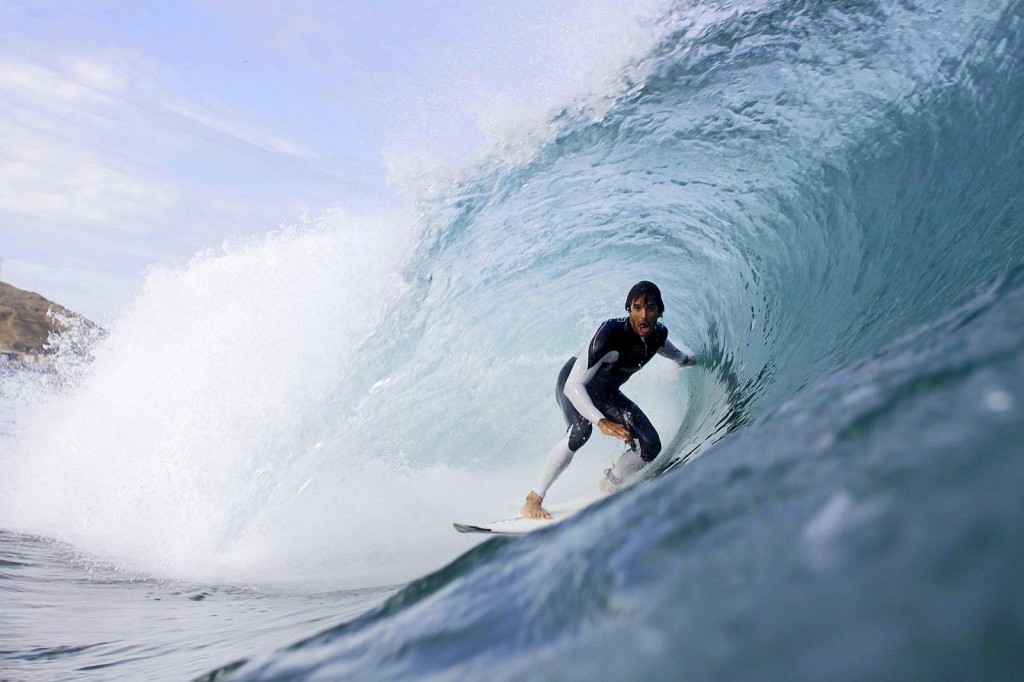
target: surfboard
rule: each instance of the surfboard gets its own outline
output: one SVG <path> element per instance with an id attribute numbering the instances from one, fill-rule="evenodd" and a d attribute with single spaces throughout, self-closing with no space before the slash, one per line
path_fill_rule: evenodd
<path id="1" fill-rule="evenodd" d="M 551 506 L 546 509 L 552 514 L 552 519 L 528 519 L 520 517 L 507 518 L 496 521 L 474 524 L 453 522 L 454 529 L 461 533 L 475 533 L 517 535 L 528 533 L 560 523 L 591 504 L 604 497 L 603 493 L 591 496 L 584 497 Z"/>

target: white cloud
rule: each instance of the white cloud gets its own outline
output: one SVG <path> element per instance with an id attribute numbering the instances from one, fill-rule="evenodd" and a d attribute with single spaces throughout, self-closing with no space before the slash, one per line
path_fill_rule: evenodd
<path id="1" fill-rule="evenodd" d="M 78 103 L 91 98 L 95 98 L 95 93 L 92 89 L 65 77 L 52 70 L 33 63 L 18 62 L 11 59 L 0 59 L 0 86 L 7 95 L 14 97 L 16 101 L 34 97 L 46 102 L 48 110 L 56 103 Z"/>
<path id="2" fill-rule="evenodd" d="M 89 225 L 95 229 L 144 234 L 151 228 L 147 224 L 151 212 L 166 210 L 173 205 L 176 193 L 170 185 L 149 179 L 129 168 L 122 168 L 117 159 L 105 158 L 101 150 L 71 141 L 64 136 L 48 135 L 34 126 L 22 125 L 15 119 L 8 119 L 0 127 L 0 210 L 36 220 Z"/>
<path id="3" fill-rule="evenodd" d="M 112 93 L 125 92 L 136 79 L 137 73 L 143 63 L 141 59 L 131 53 L 120 50 L 105 50 L 100 57 L 85 55 L 73 55 L 68 59 L 67 67 L 74 80 L 89 88 Z"/>
<path id="4" fill-rule="evenodd" d="M 147 176 L 114 145 L 100 145 L 104 139 L 116 136 L 120 126 L 119 100 L 93 86 L 102 85 L 109 90 L 124 87 L 125 76 L 116 76 L 116 70 L 93 58 L 69 58 L 74 72 L 91 80 L 87 83 L 56 69 L 28 62 L 19 62 L 9 57 L 0 59 L 0 101 L 5 102 L 0 128 L 0 229 L 7 231 L 29 224 L 44 233 L 48 223 L 62 230 L 74 225 L 95 232 L 110 231 L 124 235 L 142 235 L 154 229 L 150 215 L 170 209 L 177 194 L 172 184 Z"/>
<path id="5" fill-rule="evenodd" d="M 215 110 L 207 105 L 192 101 L 169 99 L 160 104 L 168 112 L 193 122 L 206 131 L 223 135 L 231 139 L 270 153 L 302 159 L 312 159 L 316 155 L 308 147 L 282 136 L 271 133 L 248 121 L 243 117 L 234 113 Z"/>
<path id="6" fill-rule="evenodd" d="M 229 235 L 262 231 L 294 217 L 318 197 L 323 205 L 334 182 L 308 146 L 263 127 L 223 103 L 198 99 L 171 91 L 148 60 L 126 49 L 110 48 L 93 52 L 53 52 L 45 64 L 22 57 L 0 54 L 0 256 L 8 257 L 5 279 L 18 286 L 32 286 L 45 296 L 102 321 L 127 302 L 127 293 L 148 265 L 160 261 L 179 261 Z M 306 183 L 300 196 L 289 195 L 289 174 Z"/>

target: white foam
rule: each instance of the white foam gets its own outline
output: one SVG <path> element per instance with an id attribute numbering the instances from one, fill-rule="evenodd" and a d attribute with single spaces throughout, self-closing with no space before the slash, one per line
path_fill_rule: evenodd
<path id="1" fill-rule="evenodd" d="M 559 120 L 601 120 L 618 99 L 642 85 L 652 65 L 646 58 L 652 46 L 670 27 L 665 0 L 623 3 L 606 0 L 584 2 L 562 0 L 544 5 L 543 11 L 493 7 L 482 14 L 465 38 L 430 64 L 431 72 L 416 75 L 428 91 L 410 94 L 394 103 L 385 158 L 392 183 L 405 194 L 415 196 L 428 188 L 447 185 L 463 175 L 464 169 L 485 159 L 516 164 L 526 163 L 561 130 Z"/>

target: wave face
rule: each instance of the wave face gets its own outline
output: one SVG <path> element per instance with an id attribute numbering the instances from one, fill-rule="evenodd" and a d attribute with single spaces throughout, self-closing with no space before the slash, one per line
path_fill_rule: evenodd
<path id="1" fill-rule="evenodd" d="M 641 276 L 662 284 L 672 333 L 697 349 L 704 365 L 682 379 L 688 402 L 666 390 L 654 409 L 684 404 L 671 455 L 701 454 L 657 480 L 608 500 L 564 525 L 516 541 L 492 540 L 409 587 L 373 613 L 234 672 L 239 678 L 440 676 L 461 678 L 926 679 L 943 676 L 1001 679 L 1020 666 L 1022 601 L 1016 588 L 1024 542 L 1020 494 L 1024 480 L 1024 296 L 1022 3 L 972 2 L 942 10 L 898 2 L 681 3 L 669 16 L 648 79 L 598 122 L 571 123 L 529 166 L 485 172 L 436 200 L 434 227 L 415 256 L 409 316 L 421 371 L 433 378 L 469 361 L 474 393 L 450 413 L 429 412 L 438 431 L 469 431 L 487 453 L 521 422 L 542 421 L 551 404 L 536 405 L 560 361 Z M 429 402 L 453 405 L 455 385 L 428 378 L 443 387 Z M 516 365 L 520 354 L 534 354 L 544 371 Z"/>
<path id="2" fill-rule="evenodd" d="M 429 200 L 422 233 L 381 225 L 359 232 L 343 217 L 215 256 L 198 257 L 184 272 L 157 273 L 103 346 L 82 385 L 41 409 L 5 470 L 4 525 L 54 535 L 147 569 L 196 576 L 332 575 L 350 584 L 418 576 L 467 546 L 446 527 L 451 519 L 495 517 L 494 499 L 516 506 L 562 427 L 550 393 L 558 368 L 641 278 L 662 286 L 671 336 L 697 350 L 702 366 L 682 373 L 655 363 L 626 387 L 669 442 L 663 461 L 687 460 L 656 480 L 608 499 L 563 525 L 518 540 L 490 540 L 403 590 L 379 609 L 282 652 L 226 671 L 244 679 L 319 677 L 574 678 L 818 679 L 997 678 L 1019 669 L 1024 636 L 1018 584 L 1024 525 L 1019 499 L 1024 486 L 1024 59 L 1022 2 L 966 2 L 940 9 L 891 0 L 871 2 L 681 2 L 667 13 L 640 82 L 597 121 L 557 116 L 558 135 L 526 165 L 492 164 Z M 550 494 L 554 497 L 585 489 L 608 459 L 592 443 Z"/>

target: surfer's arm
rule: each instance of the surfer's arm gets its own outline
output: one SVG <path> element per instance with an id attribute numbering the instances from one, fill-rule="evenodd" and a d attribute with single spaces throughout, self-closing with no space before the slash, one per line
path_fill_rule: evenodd
<path id="1" fill-rule="evenodd" d="M 611 351 L 589 366 L 587 353 L 580 353 L 575 362 L 566 381 L 563 392 L 580 414 L 594 424 L 598 424 L 605 416 L 593 403 L 586 386 L 594 377 L 602 364 L 614 362 L 619 356 L 617 351 Z"/>
<path id="2" fill-rule="evenodd" d="M 663 346 L 658 351 L 659 354 L 675 362 L 682 367 L 696 365 L 696 357 L 694 352 L 684 345 L 681 349 L 675 346 L 670 340 L 666 339 Z"/>
<path id="3" fill-rule="evenodd" d="M 605 417 L 601 411 L 596 408 L 586 388 L 586 384 L 592 379 L 602 364 L 615 362 L 619 356 L 618 351 L 611 351 L 601 357 L 599 361 L 589 367 L 585 355 L 581 354 L 575 362 L 565 385 L 563 392 L 580 414 L 593 423 L 597 425 L 602 433 L 622 440 L 628 443 L 632 441 L 632 435 L 626 427 Z"/>

